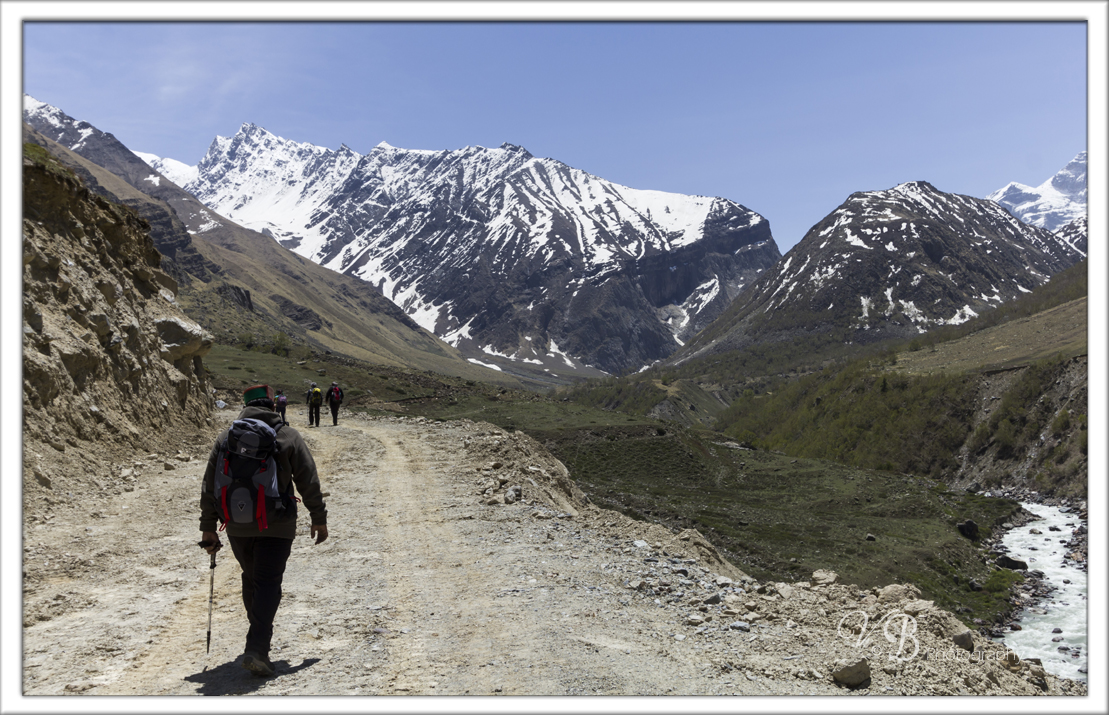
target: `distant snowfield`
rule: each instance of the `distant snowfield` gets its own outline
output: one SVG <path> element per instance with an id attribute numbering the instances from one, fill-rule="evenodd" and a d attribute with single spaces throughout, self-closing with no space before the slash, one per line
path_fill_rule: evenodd
<path id="1" fill-rule="evenodd" d="M 1014 181 L 986 197 L 1000 204 L 1024 222 L 1055 232 L 1074 220 L 1087 216 L 1087 194 L 1086 182 L 1087 164 L 1087 151 L 1082 151 L 1058 173 L 1035 188 Z"/>
<path id="2" fill-rule="evenodd" d="M 153 154 L 138 152 L 133 152 L 156 171 L 180 187 L 184 187 L 198 177 L 198 167 L 186 165 L 178 160 L 161 158 Z"/>

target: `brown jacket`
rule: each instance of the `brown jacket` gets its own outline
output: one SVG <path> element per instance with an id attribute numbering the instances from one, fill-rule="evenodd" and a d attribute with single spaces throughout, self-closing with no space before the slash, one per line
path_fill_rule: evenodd
<path id="1" fill-rule="evenodd" d="M 327 525 L 327 513 L 314 460 L 301 435 L 292 427 L 284 426 L 281 416 L 276 412 L 261 407 L 245 407 L 239 415 L 238 419 L 250 417 L 264 421 L 276 430 L 281 427 L 277 434 L 278 450 L 276 460 L 279 491 L 283 494 L 288 493 L 290 481 L 294 484 L 302 500 L 302 506 L 309 512 L 312 525 Z M 216 531 L 219 518 L 219 506 L 215 498 L 214 479 L 220 444 L 227 438 L 227 429 L 215 441 L 202 482 L 200 531 Z M 226 532 L 229 536 L 267 536 L 291 539 L 295 537 L 296 524 L 290 521 L 282 524 L 274 524 L 264 531 L 259 531 L 256 526 L 227 523 Z"/>

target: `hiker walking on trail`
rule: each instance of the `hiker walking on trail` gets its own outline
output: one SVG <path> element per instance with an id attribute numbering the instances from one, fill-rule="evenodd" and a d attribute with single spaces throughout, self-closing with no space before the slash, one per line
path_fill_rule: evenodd
<path id="1" fill-rule="evenodd" d="M 338 414 L 339 408 L 343 399 L 343 392 L 337 382 L 332 382 L 327 394 L 327 401 L 330 408 L 333 419 L 333 426 L 338 425 Z"/>
<path id="2" fill-rule="evenodd" d="M 310 535 L 318 545 L 328 538 L 327 512 L 314 460 L 300 433 L 284 424 L 274 407 L 271 388 L 259 384 L 244 391 L 244 408 L 230 428 L 219 435 L 210 455 L 202 483 L 200 526 L 202 534 L 201 546 L 211 555 L 223 547 L 215 528 L 220 521 L 242 571 L 242 596 L 249 623 L 242 666 L 254 674 L 269 677 L 276 674 L 269 657 L 274 619 L 280 602 L 283 576 L 296 532 L 298 499 L 294 495 L 294 485 L 310 515 Z"/>
<path id="3" fill-rule="evenodd" d="M 274 399 L 274 409 L 280 415 L 284 426 L 288 426 L 289 424 L 286 417 L 287 404 L 288 400 L 286 395 L 283 392 L 283 390 L 277 390 Z"/>
<path id="4" fill-rule="evenodd" d="M 319 427 L 320 419 L 320 409 L 323 403 L 323 394 L 316 382 L 311 382 L 310 387 L 306 394 L 306 402 L 309 408 L 309 426 L 314 426 Z"/>

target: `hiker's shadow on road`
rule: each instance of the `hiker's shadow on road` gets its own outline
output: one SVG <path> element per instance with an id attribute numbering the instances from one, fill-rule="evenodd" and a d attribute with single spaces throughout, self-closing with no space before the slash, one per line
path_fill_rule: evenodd
<path id="1" fill-rule="evenodd" d="M 183 678 L 188 682 L 201 684 L 197 694 L 204 695 L 239 695 L 253 693 L 266 684 L 308 668 L 319 662 L 321 658 L 310 658 L 302 661 L 299 665 L 291 666 L 284 660 L 272 661 L 276 671 L 275 678 L 260 678 L 243 669 L 237 661 L 232 661 Z"/>

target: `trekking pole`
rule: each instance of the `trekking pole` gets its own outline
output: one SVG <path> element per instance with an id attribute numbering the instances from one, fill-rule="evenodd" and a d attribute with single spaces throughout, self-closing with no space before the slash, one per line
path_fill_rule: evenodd
<path id="1" fill-rule="evenodd" d="M 214 550 L 211 555 L 210 564 L 210 589 L 207 639 L 206 654 L 210 653 L 211 632 L 211 628 L 214 594 L 214 571 L 216 567 L 216 555 Z"/>
<path id="2" fill-rule="evenodd" d="M 215 548 L 210 555 L 210 586 L 209 605 L 208 624 L 206 654 L 210 653 L 211 632 L 211 628 L 214 594 L 214 571 L 216 567 L 216 552 L 223 546 L 217 539 Z M 203 548 L 206 548 L 213 544 L 209 541 L 202 541 L 197 544 Z"/>

